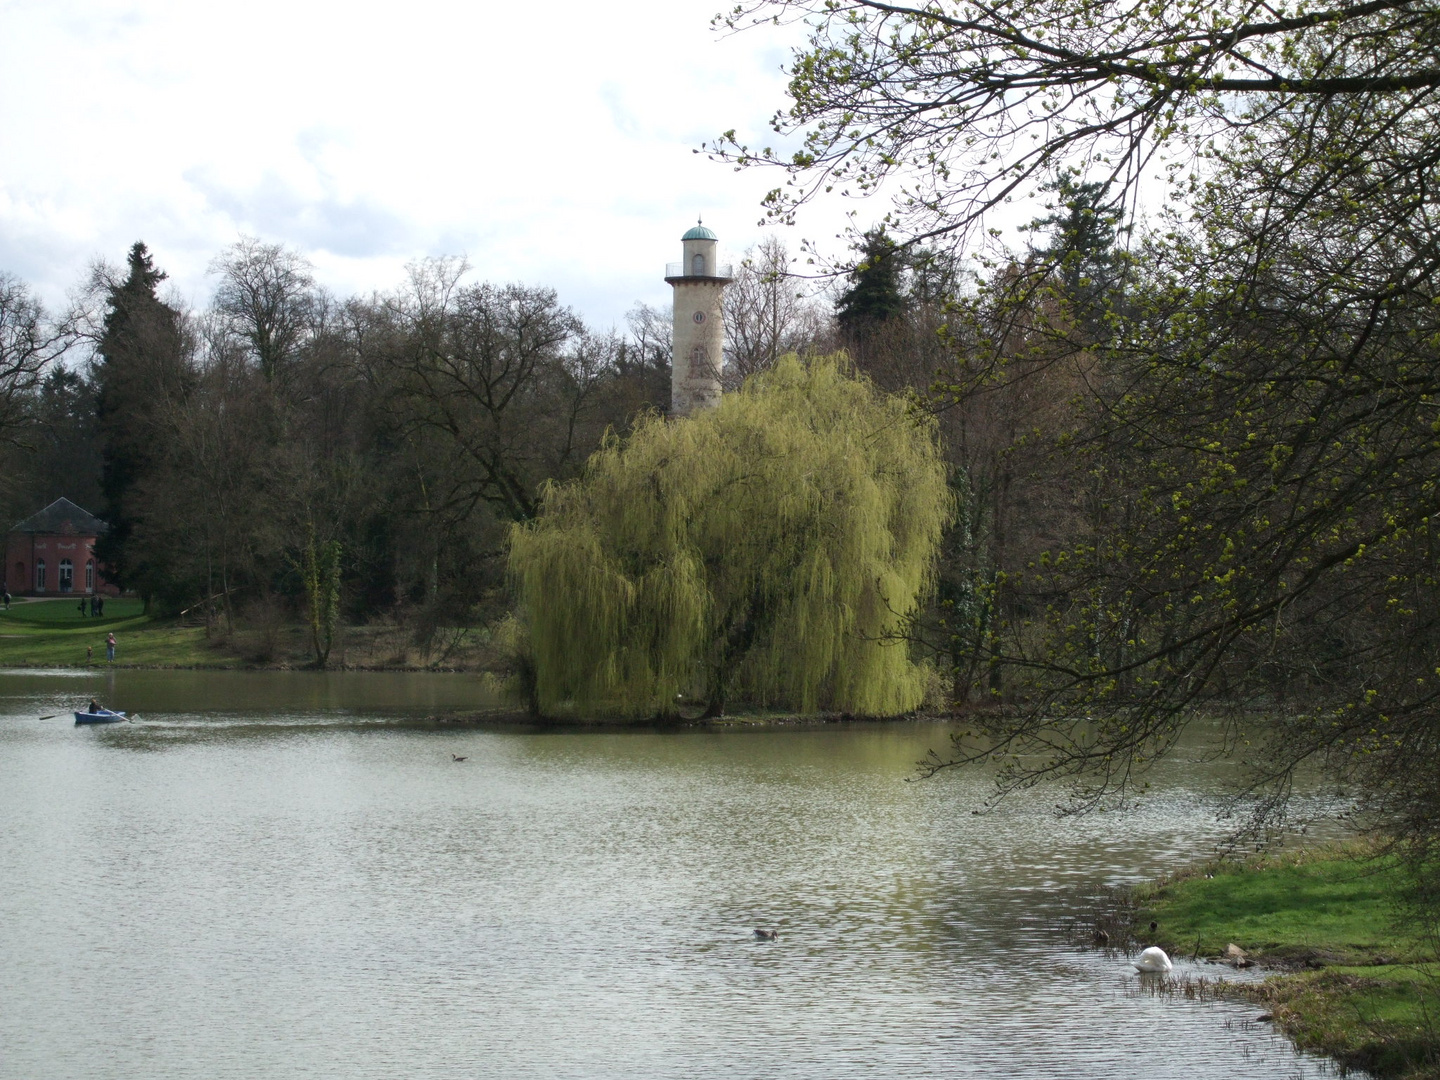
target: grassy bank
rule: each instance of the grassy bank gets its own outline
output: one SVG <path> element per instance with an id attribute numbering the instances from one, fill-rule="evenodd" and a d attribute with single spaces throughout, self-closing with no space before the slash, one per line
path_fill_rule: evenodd
<path id="1" fill-rule="evenodd" d="M 78 667 L 87 664 L 102 666 L 106 664 L 106 636 L 114 632 L 118 643 L 123 641 L 124 659 L 133 664 L 141 661 L 131 652 L 142 651 L 153 663 L 155 657 L 167 657 L 177 649 L 176 635 L 160 632 L 143 613 L 143 606 L 138 600 L 115 598 L 106 600 L 105 616 L 96 618 L 79 614 L 77 600 L 13 601 L 8 611 L 0 611 L 0 667 Z"/>
<path id="2" fill-rule="evenodd" d="M 1395 864 L 1358 845 L 1268 856 L 1248 862 L 1210 864 L 1137 893 L 1136 925 L 1170 952 L 1183 956 L 1220 957 L 1234 944 L 1258 964 L 1281 973 L 1235 991 L 1254 1000 L 1299 1047 L 1327 1053 L 1348 1066 L 1366 1069 L 1381 1077 L 1440 1077 L 1440 968 L 1431 949 L 1409 932 L 1393 901 L 1402 878 Z M 1159 925 L 1154 934 L 1147 932 L 1151 920 Z"/>
<path id="3" fill-rule="evenodd" d="M 0 611 L 0 666 L 33 668 L 106 666 L 106 634 L 114 633 L 118 642 L 116 667 L 183 668 L 302 668 L 314 664 L 313 650 L 306 628 L 283 621 L 241 624 L 232 632 L 145 616 L 140 600 L 108 599 L 104 619 L 80 615 L 77 600 L 13 601 L 9 612 Z M 421 637 L 412 626 L 392 622 L 367 626 L 341 628 L 330 656 L 331 668 L 485 670 L 495 665 L 496 654 L 483 630 L 446 627 Z"/>

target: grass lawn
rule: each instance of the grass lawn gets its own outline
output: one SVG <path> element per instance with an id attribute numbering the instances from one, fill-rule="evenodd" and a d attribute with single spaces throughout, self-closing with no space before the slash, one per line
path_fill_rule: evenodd
<path id="1" fill-rule="evenodd" d="M 0 609 L 0 633 L 14 633 L 32 629 L 107 628 L 143 614 L 143 603 L 139 599 L 125 598 L 106 598 L 104 617 L 94 618 L 78 613 L 78 599 L 14 600 L 8 612 Z"/>
<path id="2" fill-rule="evenodd" d="M 1409 933 L 1392 898 L 1403 880 L 1395 863 L 1356 845 L 1272 856 L 1246 863 L 1214 863 L 1138 893 L 1137 927 L 1156 920 L 1158 944 L 1179 955 L 1219 956 L 1233 942 L 1262 964 L 1292 971 L 1238 990 L 1268 1008 L 1278 1025 L 1300 1046 L 1330 1054 L 1349 1066 L 1364 1068 L 1384 1077 L 1440 1077 L 1440 965 L 1422 942 Z"/>
<path id="3" fill-rule="evenodd" d="M 1232 941 L 1254 954 L 1270 957 L 1319 957 L 1332 963 L 1369 961 L 1377 953 L 1404 960 L 1418 959 L 1418 944 L 1396 936 L 1391 898 L 1401 881 L 1393 861 L 1372 859 L 1364 849 L 1358 847 L 1276 856 L 1243 864 L 1228 862 L 1206 866 L 1202 871 L 1159 886 L 1149 894 L 1166 945 L 1181 954 L 1220 955 Z"/>
<path id="4" fill-rule="evenodd" d="M 294 621 L 266 628 L 238 624 L 233 635 L 220 628 L 210 637 L 202 626 L 179 626 L 173 619 L 144 616 L 142 602 L 136 599 L 107 599 L 105 618 L 91 618 L 78 613 L 78 598 L 13 602 L 8 613 L 0 609 L 0 667 L 106 667 L 105 638 L 112 631 L 117 637 L 117 666 L 193 668 L 301 668 L 313 664 L 314 654 L 308 630 Z M 477 628 L 451 628 L 436 633 L 430 641 L 417 645 L 412 628 L 394 622 L 340 628 L 330 659 L 331 666 L 407 670 L 434 668 L 481 670 L 494 663 L 496 654 L 487 632 Z"/>
<path id="5" fill-rule="evenodd" d="M 1413 1079 L 1440 1077 L 1440 1051 L 1437 1042 L 1440 971 L 1433 964 L 1412 966 L 1340 967 L 1269 978 L 1264 984 L 1245 990 L 1248 997 L 1268 1009 L 1285 1034 L 1298 1046 L 1330 1054 L 1350 1066 L 1364 1068 L 1377 1076 Z"/>
<path id="6" fill-rule="evenodd" d="M 106 666 L 106 635 L 114 633 L 117 639 L 117 666 L 239 666 L 239 659 L 210 649 L 202 628 L 180 627 L 145 617 L 141 600 L 117 598 L 106 600 L 104 618 L 79 615 L 78 601 L 65 599 L 13 602 L 8 612 L 0 611 L 0 667 L 53 667 Z"/>

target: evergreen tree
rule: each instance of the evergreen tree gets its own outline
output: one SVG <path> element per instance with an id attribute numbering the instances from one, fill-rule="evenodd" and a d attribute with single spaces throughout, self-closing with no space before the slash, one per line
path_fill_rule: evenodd
<path id="1" fill-rule="evenodd" d="M 98 424 L 102 445 L 102 492 L 110 531 L 97 543 L 97 555 L 111 579 L 123 587 L 137 589 L 148 601 L 165 571 L 160 565 L 150 565 L 134 543 L 137 526 L 144 520 L 143 485 L 162 457 L 168 405 L 184 396 L 191 380 L 180 313 L 159 299 L 155 291 L 166 275 L 156 267 L 145 245 L 138 241 L 129 252 L 126 279 L 107 282 L 107 306 L 96 371 Z"/>
<path id="2" fill-rule="evenodd" d="M 836 302 L 836 319 L 842 331 L 849 337 L 857 337 L 902 314 L 907 307 L 902 288 L 902 274 L 905 268 L 904 256 L 882 227 L 866 232 L 859 246 L 862 257 L 849 276 L 851 284 Z"/>
<path id="3" fill-rule="evenodd" d="M 1096 328 L 1116 284 L 1117 266 L 1115 247 L 1118 232 L 1119 212 L 1107 203 L 1109 186 L 1100 182 L 1077 181 L 1068 173 L 1062 173 L 1045 189 L 1056 197 L 1050 213 L 1030 223 L 1032 229 L 1049 231 L 1049 243 L 1037 253 L 1054 268 L 1064 295 L 1079 318 L 1091 329 Z"/>

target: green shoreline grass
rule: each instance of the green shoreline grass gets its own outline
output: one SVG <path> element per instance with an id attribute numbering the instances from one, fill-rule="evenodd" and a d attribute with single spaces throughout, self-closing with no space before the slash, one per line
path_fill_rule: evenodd
<path id="1" fill-rule="evenodd" d="M 247 670 L 292 670 L 314 668 L 313 643 L 308 629 L 296 622 L 270 616 L 266 621 L 238 618 L 233 633 L 220 626 L 187 625 L 174 618 L 146 616 L 141 601 L 129 597 L 106 600 L 106 618 L 97 619 L 80 615 L 77 599 L 15 600 L 8 611 L 0 610 L 0 668 L 107 668 L 105 636 L 113 632 L 117 639 L 116 668 Z M 339 627 L 327 666 L 333 670 L 442 671 L 493 672 L 506 661 L 502 651 L 494 645 L 486 627 L 432 627 L 425 635 L 415 623 L 390 620 Z"/>
<path id="2" fill-rule="evenodd" d="M 1262 966 L 1283 972 L 1256 984 L 1233 984 L 1230 992 L 1257 1002 L 1297 1047 L 1329 1054 L 1347 1067 L 1362 1068 L 1380 1077 L 1440 1077 L 1440 969 L 1433 952 L 1407 930 L 1393 897 L 1403 880 L 1395 863 L 1357 843 L 1269 856 L 1243 863 L 1225 861 L 1200 867 L 1136 892 L 1134 924 L 1138 928 L 1157 921 L 1156 942 L 1178 956 L 1220 957 L 1234 943 Z"/>
<path id="3" fill-rule="evenodd" d="M 106 615 L 100 619 L 79 615 L 77 600 L 15 601 L 8 612 L 0 611 L 0 667 L 87 667 L 86 648 L 91 648 L 89 667 L 106 667 L 106 635 L 115 633 L 119 645 L 116 666 L 234 666 L 204 647 L 202 630 L 158 624 L 145 615 L 140 601 L 126 598 L 106 599 Z"/>

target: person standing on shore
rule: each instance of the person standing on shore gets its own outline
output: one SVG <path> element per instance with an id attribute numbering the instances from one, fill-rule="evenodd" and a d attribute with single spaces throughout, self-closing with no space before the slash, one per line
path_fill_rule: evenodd
<path id="1" fill-rule="evenodd" d="M 116 652 L 116 641 L 114 633 L 112 632 L 107 635 L 106 647 L 107 653 L 107 659 L 109 663 L 113 664 Z"/>

